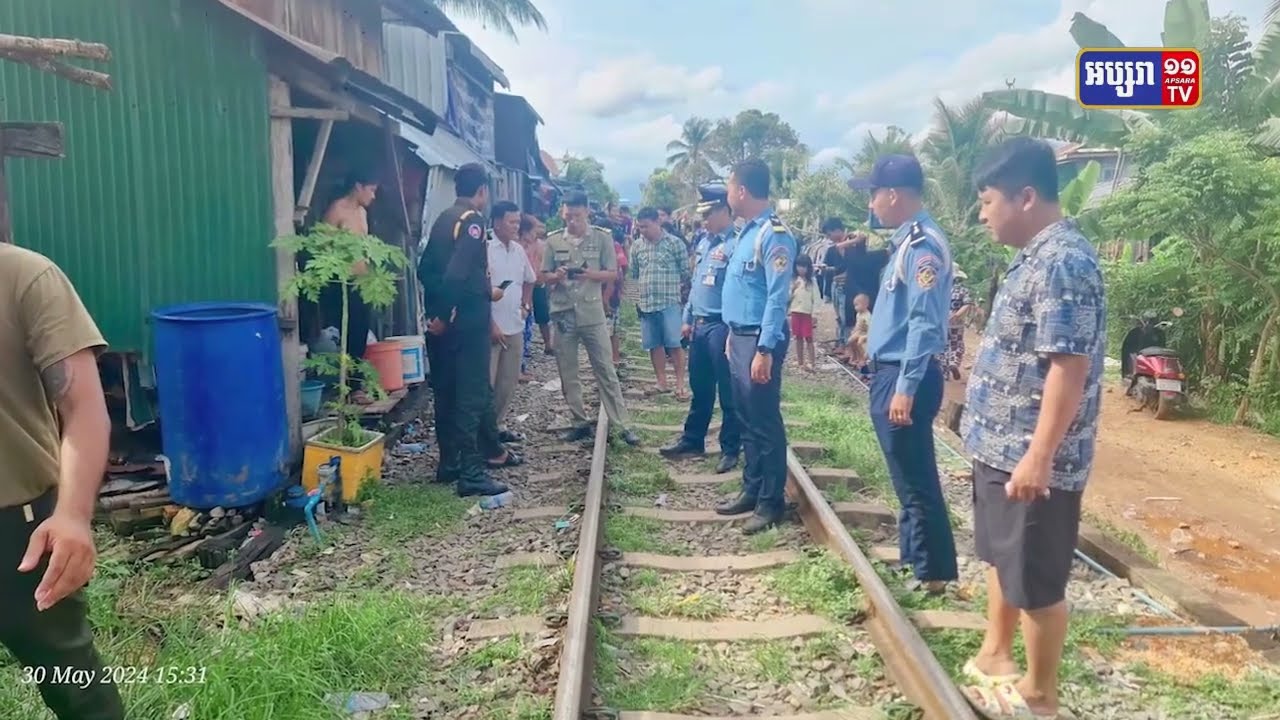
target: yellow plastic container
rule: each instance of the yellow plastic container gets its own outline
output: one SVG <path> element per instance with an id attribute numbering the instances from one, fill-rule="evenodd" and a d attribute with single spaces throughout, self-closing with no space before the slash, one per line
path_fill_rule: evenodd
<path id="1" fill-rule="evenodd" d="M 310 492 L 319 485 L 319 467 L 335 456 L 341 457 L 342 500 L 347 503 L 354 503 L 364 485 L 381 480 L 381 474 L 385 440 L 385 435 L 381 433 L 361 448 L 355 449 L 329 444 L 323 441 L 327 432 L 305 442 L 302 476 L 303 487 Z"/>

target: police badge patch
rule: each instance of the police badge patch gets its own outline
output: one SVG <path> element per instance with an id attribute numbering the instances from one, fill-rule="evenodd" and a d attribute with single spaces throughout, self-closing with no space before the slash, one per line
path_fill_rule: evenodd
<path id="1" fill-rule="evenodd" d="M 476 224 L 472 224 L 468 230 L 468 234 L 474 239 L 480 239 L 482 235 L 482 230 L 480 226 Z"/>
<path id="2" fill-rule="evenodd" d="M 936 285 L 938 277 L 935 258 L 931 255 L 927 255 L 919 260 L 916 265 L 915 276 L 916 283 L 922 290 L 930 290 Z"/>

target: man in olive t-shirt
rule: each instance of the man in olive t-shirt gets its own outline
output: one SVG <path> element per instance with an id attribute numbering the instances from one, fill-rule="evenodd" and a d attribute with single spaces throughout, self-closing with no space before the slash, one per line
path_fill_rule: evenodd
<path id="1" fill-rule="evenodd" d="M 105 342 L 67 277 L 46 257 L 12 245 L 0 244 L 0 642 L 19 660 L 24 680 L 37 683 L 44 701 L 60 720 L 124 720 L 124 710 L 115 686 L 102 680 L 102 664 L 96 653 L 80 590 L 92 575 L 96 557 L 91 522 L 108 452 L 110 425 L 96 360 Z"/>

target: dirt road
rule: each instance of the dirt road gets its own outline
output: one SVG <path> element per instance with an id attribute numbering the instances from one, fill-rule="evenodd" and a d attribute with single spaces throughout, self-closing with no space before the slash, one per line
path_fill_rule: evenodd
<path id="1" fill-rule="evenodd" d="M 1227 427 L 1196 419 L 1156 421 L 1150 412 L 1132 412 L 1121 386 L 1113 380 L 1106 383 L 1096 463 L 1085 497 L 1085 510 L 1124 531 L 1136 534 L 1169 570 L 1199 586 L 1232 612 L 1254 625 L 1280 624 L 1280 439 L 1245 429 Z M 963 383 L 948 383 L 947 398 L 963 398 Z M 967 376 L 978 339 L 971 335 L 966 343 L 970 356 L 964 369 Z"/>

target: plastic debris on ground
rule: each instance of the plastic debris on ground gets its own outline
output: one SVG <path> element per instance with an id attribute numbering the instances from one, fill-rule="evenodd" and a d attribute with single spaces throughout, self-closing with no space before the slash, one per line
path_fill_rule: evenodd
<path id="1" fill-rule="evenodd" d="M 326 694 L 325 699 L 326 703 L 350 715 L 356 715 L 364 713 L 369 713 L 385 709 L 391 704 L 390 696 L 385 693 L 354 692 L 339 694 Z"/>
<path id="2" fill-rule="evenodd" d="M 665 493 L 658 495 L 654 502 L 654 507 L 666 507 L 668 503 L 668 495 Z"/>

